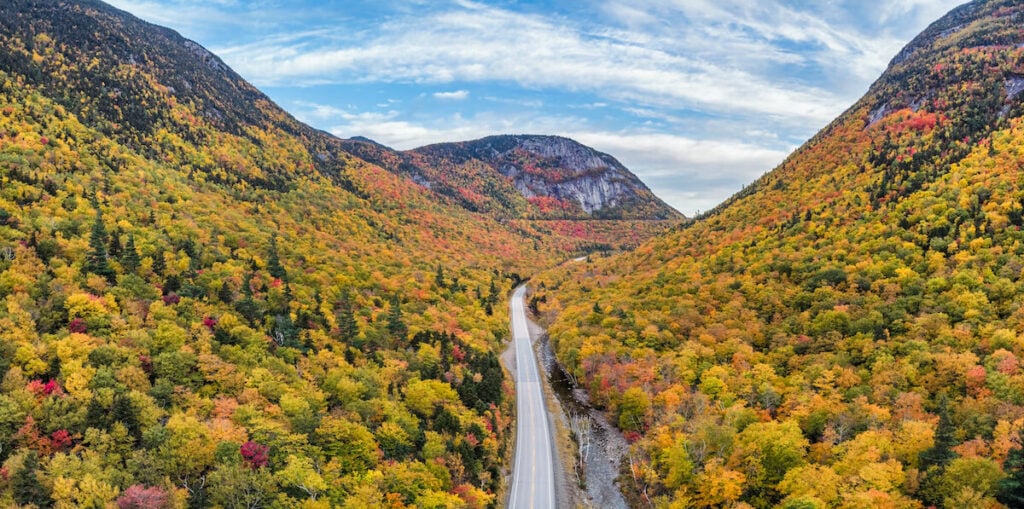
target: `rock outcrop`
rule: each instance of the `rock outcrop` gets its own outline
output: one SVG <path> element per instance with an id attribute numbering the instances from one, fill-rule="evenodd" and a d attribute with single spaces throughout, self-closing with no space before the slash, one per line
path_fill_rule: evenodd
<path id="1" fill-rule="evenodd" d="M 631 172 L 613 157 L 565 137 L 530 135 L 500 135 L 465 142 L 431 145 L 402 153 L 403 163 L 400 170 L 419 182 L 425 179 L 431 189 L 443 189 L 447 186 L 456 186 L 461 197 L 472 191 L 491 195 L 514 192 L 516 197 L 500 196 L 499 202 L 509 204 L 524 198 L 532 209 L 524 211 L 526 215 L 543 214 L 560 217 L 580 217 L 600 219 L 679 219 L 681 215 L 658 198 Z M 485 182 L 479 189 L 473 189 L 477 182 Z"/>

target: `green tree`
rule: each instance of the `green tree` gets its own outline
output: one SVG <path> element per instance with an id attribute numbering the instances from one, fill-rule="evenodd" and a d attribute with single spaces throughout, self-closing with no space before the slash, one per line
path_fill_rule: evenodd
<path id="1" fill-rule="evenodd" d="M 288 455 L 285 467 L 276 473 L 277 480 L 283 487 L 293 487 L 302 491 L 312 500 L 316 500 L 321 494 L 327 490 L 328 486 L 320 474 L 312 459 L 304 455 Z"/>
<path id="2" fill-rule="evenodd" d="M 738 435 L 734 457 L 746 467 L 748 484 L 745 499 L 749 501 L 756 507 L 770 507 L 782 499 L 777 487 L 790 469 L 803 465 L 808 443 L 795 421 L 777 422 L 773 421 L 751 424 Z"/>
<path id="3" fill-rule="evenodd" d="M 351 341 L 357 337 L 359 332 L 357 323 L 355 319 L 354 312 L 353 299 L 351 293 L 347 290 L 343 290 L 334 308 L 335 316 L 339 334 L 342 340 Z"/>
<path id="4" fill-rule="evenodd" d="M 209 484 L 208 488 L 210 501 L 215 505 L 229 509 L 252 509 L 266 506 L 276 489 L 276 483 L 270 472 L 265 468 L 253 469 L 240 465 L 221 465 L 209 475 Z"/>
<path id="5" fill-rule="evenodd" d="M 222 283 L 218 291 L 218 299 L 225 304 L 229 304 L 233 302 L 234 298 L 234 294 L 230 286 L 226 280 L 222 282 Z"/>
<path id="6" fill-rule="evenodd" d="M 101 212 L 97 211 L 90 235 L 89 248 L 83 268 L 85 272 L 95 274 L 103 277 L 114 283 L 116 275 L 109 263 L 107 248 L 107 240 L 108 236 L 104 225 Z"/>
<path id="7" fill-rule="evenodd" d="M 39 462 L 36 452 L 32 451 L 25 456 L 21 466 L 16 470 L 11 479 L 11 483 L 14 500 L 20 505 L 35 505 L 39 507 L 49 507 L 52 503 L 49 489 L 41 483 L 38 477 Z"/>
<path id="8" fill-rule="evenodd" d="M 378 462 L 378 446 L 371 432 L 363 426 L 340 418 L 326 417 L 314 433 L 315 443 L 319 445 L 330 458 L 335 459 L 339 462 L 343 473 L 357 472 L 367 470 Z"/>
<path id="9" fill-rule="evenodd" d="M 152 257 L 153 261 L 152 269 L 154 273 L 161 276 L 165 273 L 166 269 L 166 261 L 162 250 L 159 250 L 154 253 Z"/>
<path id="10" fill-rule="evenodd" d="M 443 266 L 440 264 L 438 264 L 436 270 L 435 279 L 435 283 L 438 288 L 441 289 L 445 288 L 445 279 Z"/>
<path id="11" fill-rule="evenodd" d="M 117 228 L 109 237 L 108 256 L 116 258 L 120 258 L 123 253 L 123 246 L 120 239 L 122 232 L 120 228 Z"/>
<path id="12" fill-rule="evenodd" d="M 391 297 L 389 309 L 387 316 L 387 329 L 393 338 L 400 341 L 404 341 L 408 333 L 408 328 L 404 320 L 401 305 L 400 297 L 396 294 Z"/>
<path id="13" fill-rule="evenodd" d="M 1000 502 L 1010 507 L 1024 507 L 1024 448 L 1016 447 L 1009 451 L 1005 461 L 1003 467 L 1007 475 L 1000 483 L 997 498 Z"/>
<path id="14" fill-rule="evenodd" d="M 929 499 L 941 501 L 941 506 L 948 507 L 963 507 L 957 504 L 951 504 L 949 500 L 956 500 L 965 490 L 981 497 L 989 497 L 995 495 L 999 488 L 1004 475 L 998 464 L 993 460 L 986 458 L 957 458 L 950 461 L 943 470 L 942 475 L 925 487 L 931 493 L 927 493 Z"/>
<path id="15" fill-rule="evenodd" d="M 130 233 L 122 252 L 121 263 L 127 272 L 133 272 L 137 270 L 140 264 L 140 258 L 135 243 L 134 234 Z"/>
<path id="16" fill-rule="evenodd" d="M 647 395 L 640 387 L 631 387 L 622 395 L 622 399 L 618 407 L 619 411 L 618 423 L 620 428 L 627 431 L 642 431 L 646 425 L 647 415 L 650 409 L 650 403 Z"/>
<path id="17" fill-rule="evenodd" d="M 950 416 L 948 400 L 946 396 L 942 396 L 939 401 L 938 405 L 939 422 L 936 430 L 934 446 L 920 454 L 920 462 L 922 471 L 934 466 L 942 467 L 958 455 L 951 449 L 957 443 L 955 434 L 956 430 Z"/>
<path id="18" fill-rule="evenodd" d="M 287 273 L 280 260 L 276 238 L 276 236 L 271 238 L 270 247 L 270 251 L 267 262 L 267 270 L 270 275 L 283 281 L 287 282 Z"/>

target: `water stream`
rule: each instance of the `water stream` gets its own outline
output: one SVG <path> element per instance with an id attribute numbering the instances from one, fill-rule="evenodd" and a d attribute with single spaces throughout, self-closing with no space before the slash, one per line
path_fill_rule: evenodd
<path id="1" fill-rule="evenodd" d="M 628 451 L 628 445 L 622 436 L 608 421 L 604 414 L 590 406 L 586 392 L 575 385 L 554 356 L 547 335 L 545 334 L 538 340 L 538 351 L 541 364 L 568 422 L 572 422 L 573 418 L 580 419 L 582 429 L 589 429 L 590 436 L 589 447 L 584 451 L 583 468 L 576 467 L 577 475 L 584 484 L 582 488 L 587 499 L 585 503 L 590 507 L 614 509 L 629 509 L 617 483 L 620 463 Z"/>

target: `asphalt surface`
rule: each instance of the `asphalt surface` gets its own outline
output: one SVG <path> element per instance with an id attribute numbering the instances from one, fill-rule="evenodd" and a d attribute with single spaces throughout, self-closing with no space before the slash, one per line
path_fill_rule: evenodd
<path id="1" fill-rule="evenodd" d="M 519 286 L 511 297 L 511 319 L 516 358 L 517 429 L 511 491 L 509 501 L 509 508 L 555 508 L 554 462 L 552 451 L 552 441 L 541 384 L 544 380 L 539 376 L 537 363 L 531 343 L 524 306 L 525 286 Z"/>

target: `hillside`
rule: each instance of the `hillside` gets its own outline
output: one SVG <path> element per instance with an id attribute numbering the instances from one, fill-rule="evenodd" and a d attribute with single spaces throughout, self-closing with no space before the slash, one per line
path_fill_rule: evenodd
<path id="1" fill-rule="evenodd" d="M 494 505 L 509 444 L 510 391 L 494 352 L 507 333 L 506 292 L 525 275 L 594 246 L 603 231 L 566 222 L 546 224 L 500 220 L 439 199 L 428 189 L 346 152 L 341 141 L 296 121 L 199 45 L 94 0 L 11 0 L 0 6 L 0 506 L 80 507 L 254 507 L 388 506 L 483 507 Z"/>
<path id="2" fill-rule="evenodd" d="M 575 239 L 583 249 L 596 250 L 629 249 L 684 220 L 683 216 L 656 197 L 639 179 L 613 157 L 566 138 L 534 135 L 502 135 L 466 142 L 438 144 L 405 151 L 397 151 L 365 138 L 352 138 L 341 142 L 346 151 L 409 179 L 428 190 L 444 202 L 512 224 L 518 227 L 547 233 L 563 239 Z"/>
<path id="3" fill-rule="evenodd" d="M 1024 472 L 1021 431 L 1024 426 L 1023 316 L 1024 220 L 1024 106 L 1024 33 L 1020 29 L 1024 6 L 1013 0 L 972 1 L 932 25 L 904 49 L 862 99 L 767 175 L 707 215 L 628 254 L 594 261 L 535 279 L 534 305 L 552 321 L 549 330 L 557 355 L 635 443 L 625 475 L 637 504 L 679 507 L 776 507 L 1021 507 Z"/>
<path id="4" fill-rule="evenodd" d="M 470 210 L 482 211 L 505 218 L 550 219 L 680 220 L 682 216 L 659 199 L 633 174 L 613 157 L 566 138 L 534 135 L 501 135 L 466 142 L 437 144 L 402 152 L 395 151 L 370 140 L 355 138 L 344 141 L 347 150 L 409 178 Z"/>
<path id="5" fill-rule="evenodd" d="M 432 145 L 410 151 L 410 159 L 417 167 L 435 169 L 430 181 L 449 182 L 455 178 L 460 189 L 468 189 L 482 196 L 497 198 L 501 204 L 493 208 L 531 217 L 546 218 L 668 220 L 682 217 L 660 200 L 634 175 L 613 157 L 565 138 L 550 136 L 519 136 L 507 135 L 489 137 L 468 142 Z M 496 192 L 489 183 L 477 188 L 469 177 L 475 174 L 487 174 L 505 187 Z M 517 198 L 509 186 L 521 196 Z M 526 207 L 521 203 L 525 199 Z"/>

